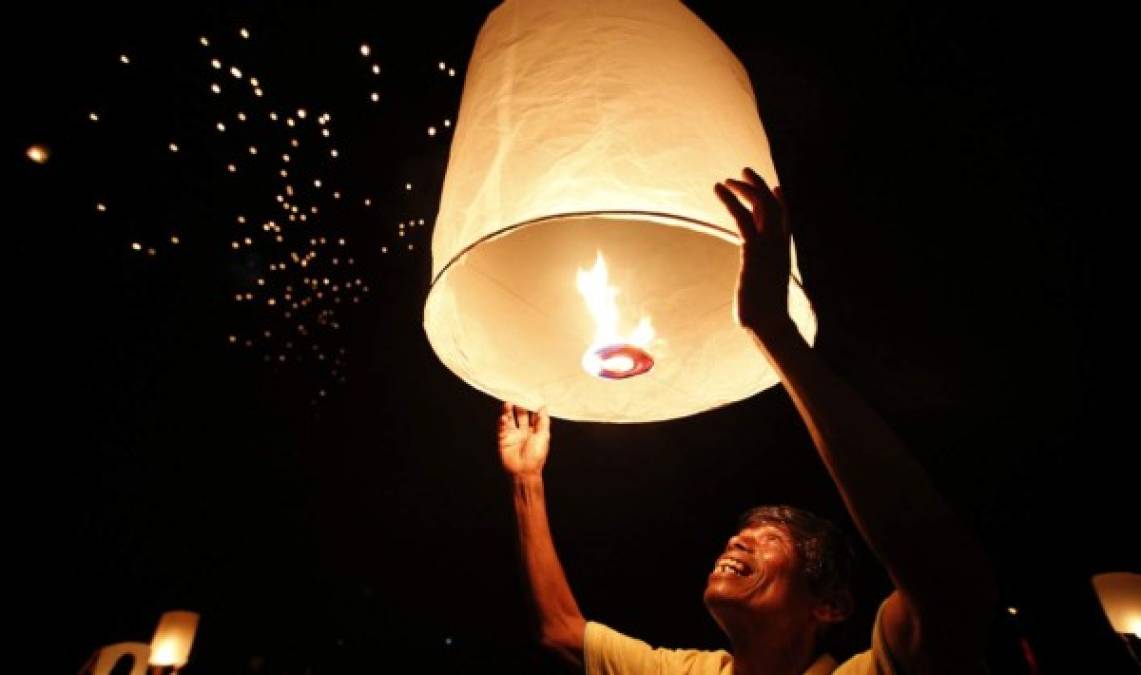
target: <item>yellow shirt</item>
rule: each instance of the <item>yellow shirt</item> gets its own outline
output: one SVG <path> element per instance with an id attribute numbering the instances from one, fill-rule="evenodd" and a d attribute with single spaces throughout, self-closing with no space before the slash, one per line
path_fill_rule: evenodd
<path id="1" fill-rule="evenodd" d="M 587 675 L 732 675 L 733 656 L 723 650 L 715 651 L 653 648 L 644 642 L 624 635 L 600 623 L 587 622 L 584 643 L 584 658 Z M 804 675 L 904 675 L 896 670 L 882 631 L 882 604 L 876 617 L 872 633 L 871 648 L 856 655 L 839 665 L 830 655 L 823 654 L 810 666 Z"/>

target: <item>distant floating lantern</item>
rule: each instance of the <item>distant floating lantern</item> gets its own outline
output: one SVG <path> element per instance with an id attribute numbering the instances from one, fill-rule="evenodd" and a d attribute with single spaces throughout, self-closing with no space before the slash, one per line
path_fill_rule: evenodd
<path id="1" fill-rule="evenodd" d="M 121 660 L 128 657 L 132 660 L 129 675 L 146 675 L 147 668 L 151 650 L 148 644 L 137 642 L 124 642 L 103 647 L 96 652 L 89 663 L 89 667 L 85 666 L 80 672 L 92 675 L 110 675 L 114 672 L 124 672 L 122 668 L 116 669 Z"/>
<path id="2" fill-rule="evenodd" d="M 1131 635 L 1135 638 L 1141 638 L 1141 574 L 1124 572 L 1097 574 L 1092 577 L 1092 583 L 1111 625 L 1116 632 L 1123 635 Z"/>
<path id="3" fill-rule="evenodd" d="M 26 156 L 33 162 L 39 164 L 44 164 L 50 159 L 50 152 L 47 146 L 37 144 L 29 147 L 26 151 Z"/>
<path id="4" fill-rule="evenodd" d="M 425 309 L 424 328 L 436 353 L 447 367 L 478 390 L 531 407 L 546 404 L 553 416 L 579 420 L 637 422 L 678 418 L 744 399 L 779 382 L 777 376 L 733 315 L 740 242 L 735 222 L 715 194 L 713 185 L 751 165 L 774 187 L 778 181 L 747 73 L 732 53 L 706 25 L 680 2 L 656 0 L 618 3 L 505 1 L 491 13 L 481 30 L 469 64 L 432 244 L 433 280 Z M 794 252 L 789 292 L 790 315 L 805 339 L 813 340 L 817 322 L 799 281 Z M 580 294 L 578 276 L 597 269 L 601 259 L 603 271 L 591 286 L 596 296 Z"/>
<path id="5" fill-rule="evenodd" d="M 199 620 L 199 614 L 191 611 L 168 611 L 161 616 L 151 644 L 150 664 L 156 666 L 173 666 L 176 670 L 186 664 L 195 636 Z"/>

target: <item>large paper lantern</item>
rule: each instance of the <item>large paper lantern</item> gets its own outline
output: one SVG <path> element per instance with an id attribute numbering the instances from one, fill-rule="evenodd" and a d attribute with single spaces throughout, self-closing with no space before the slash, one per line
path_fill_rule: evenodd
<path id="1" fill-rule="evenodd" d="M 1117 633 L 1141 638 L 1141 574 L 1124 572 L 1097 574 L 1092 579 L 1092 583 L 1111 625 Z"/>
<path id="2" fill-rule="evenodd" d="M 172 666 L 178 669 L 187 663 L 190 650 L 193 644 L 199 620 L 199 614 L 189 611 L 167 611 L 161 617 L 152 640 L 150 663 L 156 666 Z"/>
<path id="3" fill-rule="evenodd" d="M 713 185 L 751 165 L 773 186 L 778 181 L 747 73 L 729 49 L 700 19 L 676 0 L 591 1 L 581 0 L 507 0 L 490 14 L 479 34 L 468 69 L 432 244 L 433 280 L 423 319 L 429 341 L 444 364 L 469 384 L 493 396 L 531 407 L 547 404 L 552 415 L 567 419 L 632 422 L 677 418 L 746 398 L 779 381 L 749 336 L 736 323 L 732 307 L 740 252 L 736 225 L 714 193 Z M 799 284 L 795 263 L 789 287 L 790 312 L 802 335 L 813 340 L 816 320 Z"/>

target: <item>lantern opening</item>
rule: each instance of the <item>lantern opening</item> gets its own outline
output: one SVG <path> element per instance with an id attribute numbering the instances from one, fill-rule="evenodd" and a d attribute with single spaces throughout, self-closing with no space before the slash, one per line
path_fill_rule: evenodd
<path id="1" fill-rule="evenodd" d="M 446 366 L 482 392 L 535 408 L 545 404 L 558 419 L 628 423 L 673 419 L 734 402 L 780 382 L 748 333 L 739 327 L 732 311 L 740 254 L 739 241 L 730 231 L 715 225 L 642 212 L 632 213 L 564 214 L 518 224 L 463 250 L 435 279 L 425 307 L 425 334 Z M 577 271 L 591 268 L 600 249 L 603 253 L 620 315 L 615 334 L 602 337 L 575 283 Z M 652 355 L 652 370 L 614 381 L 583 365 L 600 349 L 631 344 Z M 796 278 L 789 281 L 790 314 L 808 340 L 815 334 L 815 318 Z M 642 317 L 651 318 L 655 337 L 644 343 L 632 338 Z"/>

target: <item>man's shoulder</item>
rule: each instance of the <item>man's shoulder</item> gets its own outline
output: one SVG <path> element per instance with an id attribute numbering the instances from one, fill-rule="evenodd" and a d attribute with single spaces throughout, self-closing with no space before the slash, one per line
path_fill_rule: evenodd
<path id="1" fill-rule="evenodd" d="M 832 675 L 885 675 L 894 674 L 894 670 L 884 670 L 877 661 L 876 655 L 870 649 L 856 654 L 837 666 L 831 671 Z"/>
<path id="2" fill-rule="evenodd" d="M 727 651 L 719 650 L 655 648 L 643 641 L 626 635 L 604 624 L 588 620 L 585 636 L 584 653 L 588 675 L 607 675 L 621 673 L 653 673 L 663 675 L 727 675 L 731 672 L 732 658 Z"/>
<path id="3" fill-rule="evenodd" d="M 893 655 L 885 637 L 883 624 L 885 607 L 887 603 L 886 599 L 880 604 L 875 617 L 871 637 L 870 649 L 856 654 L 842 663 L 832 671 L 836 675 L 904 675 L 900 669 L 896 666 L 897 660 Z"/>

